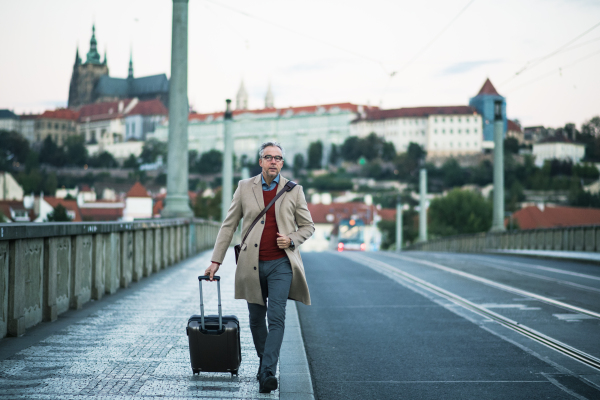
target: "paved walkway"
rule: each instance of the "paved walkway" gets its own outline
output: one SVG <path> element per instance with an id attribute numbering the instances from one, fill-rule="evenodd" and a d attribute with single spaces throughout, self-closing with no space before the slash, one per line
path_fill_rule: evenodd
<path id="1" fill-rule="evenodd" d="M 548 258 L 553 258 L 566 260 L 585 261 L 589 261 L 597 263 L 600 262 L 600 253 L 595 252 L 573 251 L 540 250 L 489 250 L 488 253 L 525 256 Z"/>
<path id="2" fill-rule="evenodd" d="M 228 254 L 220 274 L 223 278 L 221 287 L 224 314 L 236 314 L 240 320 L 243 361 L 237 377 L 216 373 L 203 373 L 193 376 L 189 360 L 188 340 L 185 334 L 185 326 L 190 315 L 199 313 L 198 275 L 209 265 L 209 253 L 203 253 L 137 284 L 133 285 L 128 294 L 113 302 L 110 296 L 90 307 L 59 318 L 64 327 L 20 350 L 0 362 L 0 398 L 21 399 L 173 399 L 206 398 L 250 399 L 255 398 L 280 399 L 280 390 L 260 395 L 255 377 L 258 362 L 248 325 L 247 303 L 242 300 L 234 300 L 234 269 L 233 254 Z M 291 377 L 282 383 L 287 392 L 300 391 L 284 398 L 312 398 L 312 391 L 302 342 L 296 340 L 301 337 L 294 304 L 290 302 L 288 308 L 289 334 L 286 329 L 286 344 L 282 350 L 282 363 L 284 355 L 293 355 L 294 361 Z M 205 285 L 205 309 L 209 314 L 216 313 L 216 286 Z M 30 337 L 0 339 L 0 346 L 17 346 Z M 43 323 L 33 334 L 51 328 L 53 323 Z M 64 323 L 69 318 L 73 318 L 73 323 Z"/>

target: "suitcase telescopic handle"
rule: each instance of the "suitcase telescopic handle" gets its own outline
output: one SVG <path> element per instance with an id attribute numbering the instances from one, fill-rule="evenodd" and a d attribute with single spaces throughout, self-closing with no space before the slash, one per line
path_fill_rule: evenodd
<path id="1" fill-rule="evenodd" d="M 210 280 L 210 276 L 198 276 L 199 282 L 200 298 L 201 320 L 201 326 L 202 330 L 205 330 L 204 307 L 202 285 L 202 280 Z M 222 321 L 221 295 L 220 288 L 220 276 L 213 276 L 213 279 L 217 281 L 218 304 L 219 326 L 219 331 L 223 330 Z"/>

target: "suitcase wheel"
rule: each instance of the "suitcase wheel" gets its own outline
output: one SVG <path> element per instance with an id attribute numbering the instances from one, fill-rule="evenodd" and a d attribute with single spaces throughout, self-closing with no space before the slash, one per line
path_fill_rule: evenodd
<path id="1" fill-rule="evenodd" d="M 200 370 L 198 369 L 193 369 L 193 375 L 199 374 L 200 372 Z"/>
<path id="2" fill-rule="evenodd" d="M 233 377 L 234 375 L 238 376 L 238 370 L 233 370 L 235 371 L 231 371 L 231 376 Z"/>

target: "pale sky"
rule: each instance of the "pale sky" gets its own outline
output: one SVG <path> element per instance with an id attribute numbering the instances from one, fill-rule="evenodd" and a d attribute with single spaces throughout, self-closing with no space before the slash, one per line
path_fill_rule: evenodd
<path id="1" fill-rule="evenodd" d="M 438 0 L 423 1 L 385 0 L 306 0 L 302 1 L 266 0 L 189 0 L 189 100 L 198 113 L 223 110 L 225 98 L 234 98 L 243 76 L 250 97 L 249 108 L 263 108 L 268 82 L 272 84 L 276 107 L 347 102 L 376 105 L 388 108 L 440 105 L 466 105 L 488 76 L 499 92 L 507 98 L 508 116 L 528 125 L 561 126 L 568 122 L 581 123 L 600 113 L 600 0 Z M 107 51 L 110 76 L 126 77 L 130 47 L 133 51 L 134 73 L 136 77 L 170 72 L 171 24 L 172 1 L 167 0 L 0 0 L 0 107 L 21 112 L 38 112 L 66 105 L 71 74 L 77 45 L 83 60 L 88 51 L 92 25 L 95 21 L 99 53 Z M 564 50 L 544 60 L 538 60 L 562 48 Z M 514 77 L 526 64 L 531 67 Z"/>

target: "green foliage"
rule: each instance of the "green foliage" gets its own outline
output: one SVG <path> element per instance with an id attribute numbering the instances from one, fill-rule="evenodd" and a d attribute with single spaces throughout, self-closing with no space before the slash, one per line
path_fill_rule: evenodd
<path id="1" fill-rule="evenodd" d="M 88 159 L 88 152 L 85 146 L 85 140 L 83 136 L 79 135 L 75 135 L 71 136 L 67 136 L 64 147 L 65 159 L 65 163 L 69 165 L 82 166 L 86 164 Z"/>
<path id="2" fill-rule="evenodd" d="M 217 173 L 222 170 L 223 160 L 223 154 L 219 151 L 214 149 L 202 154 L 192 168 L 193 172 L 202 173 Z"/>
<path id="3" fill-rule="evenodd" d="M 577 207 L 585 207 L 600 208 L 600 194 L 593 194 L 583 190 L 580 186 L 574 186 L 569 193 L 569 201 L 570 205 Z"/>
<path id="4" fill-rule="evenodd" d="M 321 141 L 310 143 L 308 150 L 308 160 L 307 167 L 310 169 L 319 169 L 321 168 L 323 153 L 323 145 Z"/>
<path id="5" fill-rule="evenodd" d="M 95 155 L 89 158 L 88 163 L 89 167 L 100 168 L 118 168 L 118 163 L 112 155 L 108 151 L 103 151 L 103 152 Z"/>
<path id="6" fill-rule="evenodd" d="M 40 151 L 40 155 L 39 162 L 43 164 L 48 164 L 57 167 L 61 167 L 67 164 L 67 155 L 61 146 L 60 149 L 49 134 L 44 140 Z"/>
<path id="7" fill-rule="evenodd" d="M 386 161 L 390 161 L 394 159 L 396 155 L 396 151 L 394 147 L 393 143 L 387 142 L 383 138 L 379 137 L 374 133 L 370 133 L 367 137 L 361 138 L 354 136 L 348 137 L 344 142 L 341 149 L 342 157 L 347 161 L 356 162 L 359 158 L 364 157 L 367 161 L 371 161 L 375 159 L 380 158 Z"/>
<path id="8" fill-rule="evenodd" d="M 456 159 L 450 158 L 444 162 L 441 168 L 441 173 L 444 185 L 444 187 L 449 188 L 464 185 L 467 181 L 466 171 L 461 167 Z"/>
<path id="9" fill-rule="evenodd" d="M 193 209 L 195 217 L 200 218 L 211 220 L 215 220 L 219 221 L 221 218 L 221 207 L 222 193 L 220 189 L 217 189 L 214 197 L 202 197 L 198 196 L 196 199 L 196 203 L 194 204 Z"/>
<path id="10" fill-rule="evenodd" d="M 337 145 L 333 144 L 331 144 L 331 148 L 329 156 L 329 164 L 335 166 L 338 164 L 340 157 L 340 150 L 339 150 Z"/>
<path id="11" fill-rule="evenodd" d="M 0 223 L 4 223 L 8 222 L 8 220 L 6 216 L 5 217 L 3 213 L 2 212 L 1 210 L 0 213 Z"/>
<path id="12" fill-rule="evenodd" d="M 140 165 L 137 158 L 132 154 L 130 154 L 128 158 L 123 162 L 123 168 L 128 168 L 136 170 L 138 169 Z"/>
<path id="13" fill-rule="evenodd" d="M 18 132 L 1 130 L 0 133 L 0 170 L 11 170 L 14 162 L 25 164 L 30 150 L 28 141 Z"/>
<path id="14" fill-rule="evenodd" d="M 350 179 L 345 178 L 341 178 L 331 174 L 321 175 L 312 179 L 312 181 L 304 185 L 305 187 L 323 191 L 343 191 L 352 189 L 353 185 Z"/>
<path id="15" fill-rule="evenodd" d="M 300 172 L 304 167 L 305 162 L 304 161 L 304 157 L 301 153 L 297 153 L 294 157 L 293 162 L 293 170 L 294 176 L 299 176 Z"/>
<path id="16" fill-rule="evenodd" d="M 398 154 L 393 161 L 396 171 L 398 171 L 397 177 L 401 180 L 409 181 L 415 184 L 418 180 L 418 171 L 421 160 L 424 160 L 426 153 L 422 147 L 414 142 L 410 142 L 406 152 Z"/>
<path id="17" fill-rule="evenodd" d="M 45 195 L 47 195 L 54 196 L 57 188 L 58 187 L 58 183 L 56 174 L 52 171 L 45 179 L 43 185 L 43 190 Z"/>
<path id="18" fill-rule="evenodd" d="M 68 222 L 72 220 L 67 214 L 67 210 L 66 209 L 62 204 L 58 204 L 50 214 L 48 214 L 47 219 L 48 222 Z"/>
<path id="19" fill-rule="evenodd" d="M 23 187 L 24 193 L 34 193 L 39 194 L 42 189 L 42 182 L 43 178 L 42 173 L 36 169 L 29 172 L 20 172 L 16 177 L 17 182 Z"/>
<path id="20" fill-rule="evenodd" d="M 572 174 L 580 178 L 592 180 L 597 180 L 600 174 L 597 168 L 594 164 L 586 163 L 582 164 L 577 164 L 572 167 Z"/>
<path id="21" fill-rule="evenodd" d="M 159 141 L 155 139 L 152 139 L 145 141 L 143 146 L 142 151 L 140 158 L 144 164 L 156 162 L 159 155 L 163 157 L 163 162 L 166 163 L 167 162 L 168 148 L 168 143 Z"/>
<path id="22" fill-rule="evenodd" d="M 519 143 L 517 139 L 513 137 L 507 137 L 504 141 L 504 152 L 507 154 L 518 154 L 519 150 Z"/>
<path id="23" fill-rule="evenodd" d="M 479 193 L 455 189 L 449 192 L 447 196 L 438 198 L 432 200 L 429 208 L 428 215 L 431 234 L 435 236 L 449 236 L 458 234 L 473 233 L 488 231 L 491 227 L 493 206 L 491 202 L 483 198 Z"/>
<path id="24" fill-rule="evenodd" d="M 412 209 L 410 210 L 403 211 L 402 217 L 402 238 L 403 244 L 413 242 L 418 237 L 418 230 L 415 223 L 418 213 Z M 377 226 L 382 233 L 382 238 L 381 249 L 385 250 L 389 249 L 396 244 L 396 221 L 382 220 L 377 223 Z"/>

